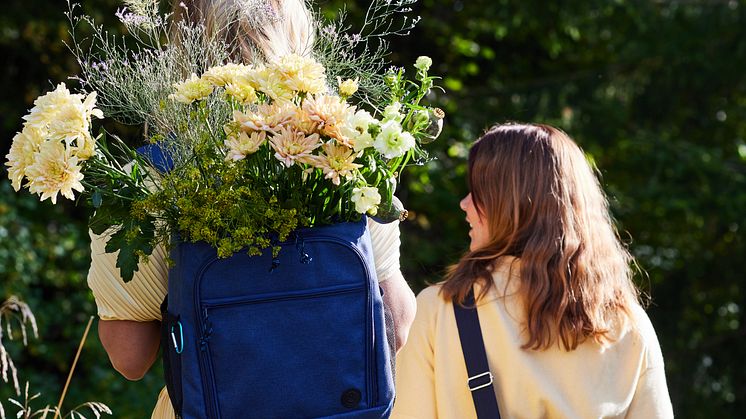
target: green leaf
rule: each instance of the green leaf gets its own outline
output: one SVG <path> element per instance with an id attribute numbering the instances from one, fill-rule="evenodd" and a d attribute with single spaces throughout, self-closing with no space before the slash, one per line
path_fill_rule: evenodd
<path id="1" fill-rule="evenodd" d="M 130 207 L 121 200 L 113 197 L 102 202 L 100 206 L 89 220 L 89 228 L 96 234 L 102 234 L 112 227 L 120 224 L 129 217 Z"/>
<path id="2" fill-rule="evenodd" d="M 142 177 L 140 173 L 140 166 L 139 161 L 136 160 L 132 166 L 130 174 L 130 178 L 136 181 L 140 181 Z"/>
<path id="3" fill-rule="evenodd" d="M 119 252 L 116 265 L 120 270 L 120 275 L 125 283 L 130 281 L 139 268 L 140 255 L 150 255 L 153 251 L 152 240 L 155 233 L 154 219 L 149 218 L 141 222 L 131 221 L 122 225 L 118 231 L 111 235 L 106 245 L 105 249 L 107 253 Z"/>

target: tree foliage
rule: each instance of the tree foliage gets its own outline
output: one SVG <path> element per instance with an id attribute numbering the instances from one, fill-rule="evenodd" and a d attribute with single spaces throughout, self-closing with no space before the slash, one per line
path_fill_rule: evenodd
<path id="1" fill-rule="evenodd" d="M 439 280 L 446 266 L 454 262 L 467 247 L 467 226 L 457 203 L 466 192 L 465 157 L 470 143 L 490 124 L 512 120 L 542 122 L 560 126 L 579 142 L 599 170 L 624 242 L 628 243 L 644 272 L 637 277 L 640 285 L 651 296 L 650 315 L 662 345 L 675 411 L 679 417 L 733 417 L 746 409 L 746 368 L 742 354 L 746 347 L 744 274 L 746 187 L 746 0 L 604 0 L 543 2 L 511 0 L 420 0 L 413 13 L 424 17 L 411 36 L 392 38 L 391 63 L 404 65 L 422 54 L 434 58 L 433 74 L 443 74 L 444 93 L 434 92 L 432 99 L 447 112 L 446 127 L 439 140 L 429 146 L 435 160 L 407 173 L 398 193 L 410 211 L 410 221 L 403 224 L 402 262 L 407 278 L 417 289 Z M 17 362 L 46 390 L 58 393 L 85 320 L 96 309 L 84 284 L 88 261 L 85 210 L 37 203 L 33 197 L 14 194 L 5 180 L 0 191 L 0 282 L 5 295 L 17 294 L 31 305 L 39 320 L 41 340 L 31 343 L 32 355 Z M 65 39 L 64 1 L 57 1 L 11 2 L 1 16 L 0 49 L 7 62 L 1 70 L 7 85 L 0 106 L 3 116 L 1 149 L 3 156 L 32 98 L 76 71 L 61 41 Z M 111 405 L 117 417 L 142 417 L 153 405 L 160 377 L 152 372 L 145 383 L 130 384 L 112 373 L 96 340 L 91 337 L 74 382 L 78 400 L 94 397 Z M 86 2 L 88 13 L 110 23 L 117 1 Z M 352 19 L 361 19 L 367 3 L 361 0 L 346 5 Z M 325 12 L 332 17 L 343 1 L 322 1 Z"/>

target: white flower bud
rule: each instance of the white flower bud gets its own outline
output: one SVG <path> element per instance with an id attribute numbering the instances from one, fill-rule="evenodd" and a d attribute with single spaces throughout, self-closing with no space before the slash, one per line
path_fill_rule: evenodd
<path id="1" fill-rule="evenodd" d="M 377 213 L 378 207 L 381 201 L 381 196 L 377 188 L 373 187 L 363 187 L 359 188 L 354 188 L 352 194 L 351 200 L 355 205 L 355 210 L 361 214 L 375 215 Z"/>
<path id="2" fill-rule="evenodd" d="M 432 60 L 430 57 L 426 56 L 419 56 L 416 61 L 415 66 L 417 69 L 423 72 L 427 72 L 431 66 L 432 64 Z"/>
<path id="3" fill-rule="evenodd" d="M 398 122 L 402 121 L 404 117 L 400 112 L 402 104 L 398 102 L 395 102 L 385 107 L 383 114 L 383 121 L 392 120 Z"/>
<path id="4" fill-rule="evenodd" d="M 401 125 L 396 120 L 389 120 L 384 122 L 380 126 L 381 130 L 375 139 L 373 145 L 375 149 L 389 159 L 398 157 L 404 154 L 416 145 L 414 137 L 408 132 L 402 131 Z"/>

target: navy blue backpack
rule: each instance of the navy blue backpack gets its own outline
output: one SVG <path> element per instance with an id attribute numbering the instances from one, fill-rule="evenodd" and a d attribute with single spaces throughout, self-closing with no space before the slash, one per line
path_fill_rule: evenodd
<path id="1" fill-rule="evenodd" d="M 228 259 L 218 259 L 215 249 L 204 243 L 178 243 L 171 252 L 175 266 L 170 270 L 168 296 L 163 307 L 163 350 L 168 392 L 178 417 L 191 419 L 284 418 L 374 418 L 389 417 L 394 395 L 390 352 L 385 329 L 383 304 L 374 268 L 369 231 L 363 221 L 300 230 L 284 243 L 276 259 L 268 249 L 260 257 L 238 252 Z"/>

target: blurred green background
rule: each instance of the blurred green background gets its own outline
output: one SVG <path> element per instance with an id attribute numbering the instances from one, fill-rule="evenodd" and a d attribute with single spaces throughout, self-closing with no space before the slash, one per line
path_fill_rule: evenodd
<path id="1" fill-rule="evenodd" d="M 428 146 L 436 160 L 406 173 L 398 194 L 412 213 L 403 227 L 402 263 L 407 278 L 415 290 L 439 279 L 445 267 L 457 259 L 468 243 L 467 227 L 457 202 L 466 193 L 465 158 L 470 142 L 491 124 L 510 120 L 543 122 L 560 126 L 579 142 L 600 169 L 621 234 L 644 271 L 636 280 L 653 299 L 648 311 L 661 341 L 675 413 L 682 418 L 736 417 L 746 411 L 746 334 L 745 309 L 746 227 L 746 0 L 589 0 L 563 1 L 495 0 L 419 0 L 412 14 L 424 18 L 409 37 L 392 39 L 392 64 L 409 65 L 420 55 L 429 55 L 446 91 L 430 98 L 447 112 L 446 128 L 438 141 Z M 96 311 L 85 281 L 89 260 L 86 220 L 89 212 L 64 200 L 62 204 L 40 203 L 26 192 L 14 194 L 3 168 L 0 189 L 0 299 L 14 294 L 29 303 L 39 322 L 40 336 L 23 349 L 18 341 L 5 342 L 22 376 L 46 403 L 56 404 L 88 317 Z M 68 39 L 65 0 L 5 1 L 0 19 L 0 74 L 4 86 L 0 98 L 0 151 L 4 157 L 34 98 L 78 71 L 63 42 Z M 106 402 L 119 418 L 148 418 L 161 384 L 158 367 L 140 382 L 128 382 L 113 372 L 94 332 L 87 341 L 65 406 L 89 400 Z M 116 32 L 122 29 L 113 15 L 120 2 L 112 0 L 83 2 L 84 11 Z M 368 3 L 360 0 L 346 4 L 354 23 Z M 344 1 L 327 0 L 316 3 L 332 17 Z M 1 401 L 13 394 L 11 386 L 0 382 Z"/>

